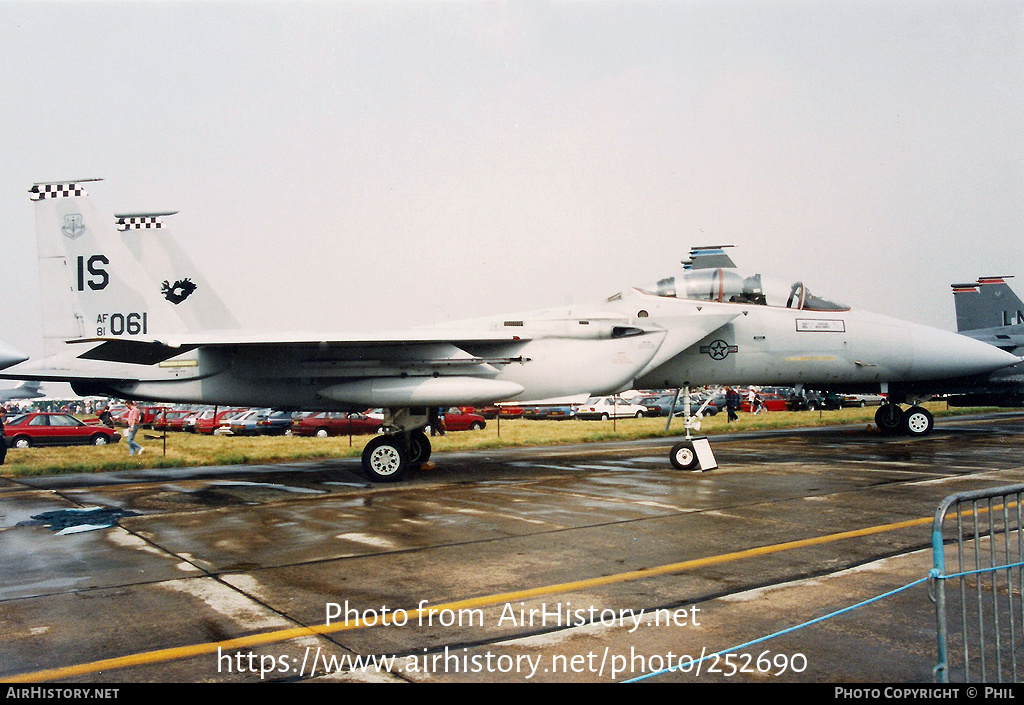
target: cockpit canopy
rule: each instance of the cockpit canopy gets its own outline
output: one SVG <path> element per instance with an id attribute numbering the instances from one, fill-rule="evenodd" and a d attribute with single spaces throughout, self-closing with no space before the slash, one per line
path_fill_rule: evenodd
<path id="1" fill-rule="evenodd" d="M 690 269 L 678 277 L 671 277 L 660 280 L 655 284 L 638 288 L 645 293 L 661 296 L 704 301 L 772 306 L 811 311 L 838 311 L 849 310 L 848 306 L 821 298 L 815 295 L 800 281 L 788 285 L 779 282 L 763 281 L 760 274 L 745 276 L 734 269 L 712 268 Z"/>

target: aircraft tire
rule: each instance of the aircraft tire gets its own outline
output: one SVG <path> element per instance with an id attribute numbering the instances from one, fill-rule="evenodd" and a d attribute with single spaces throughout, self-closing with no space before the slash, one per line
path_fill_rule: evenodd
<path id="1" fill-rule="evenodd" d="M 903 420 L 904 414 L 901 408 L 895 404 L 882 404 L 876 412 L 875 417 L 875 424 L 879 431 L 888 435 L 895 434 L 903 430 Z"/>
<path id="2" fill-rule="evenodd" d="M 673 446 L 670 453 L 670 461 L 675 468 L 681 470 L 692 470 L 697 467 L 699 461 L 696 452 L 692 443 L 688 441 L 682 441 Z"/>
<path id="3" fill-rule="evenodd" d="M 907 410 L 903 415 L 902 424 L 902 428 L 905 434 L 912 437 L 920 437 L 926 435 L 931 432 L 934 426 L 934 422 L 932 414 L 927 410 L 921 407 L 915 406 Z"/>
<path id="4" fill-rule="evenodd" d="M 407 454 L 403 444 L 394 435 L 376 436 L 368 442 L 362 453 L 362 466 L 364 474 L 371 482 L 397 482 L 401 480 L 408 465 Z"/>
<path id="5" fill-rule="evenodd" d="M 423 430 L 418 430 L 410 433 L 408 439 L 408 446 L 407 460 L 409 466 L 415 467 L 427 462 L 431 455 L 432 450 L 429 438 Z"/>

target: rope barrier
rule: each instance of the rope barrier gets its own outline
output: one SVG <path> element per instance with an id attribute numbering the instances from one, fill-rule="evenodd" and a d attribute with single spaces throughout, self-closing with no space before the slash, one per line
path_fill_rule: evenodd
<path id="1" fill-rule="evenodd" d="M 940 574 L 937 570 L 930 571 L 928 576 L 882 594 L 803 623 L 747 642 L 733 647 L 716 652 L 688 662 L 686 666 L 690 668 L 705 661 L 780 637 L 869 605 L 913 588 L 924 583 L 934 580 L 945 580 L 964 577 L 980 573 L 1024 567 L 1024 562 L 1009 564 L 945 575 Z M 635 683 L 668 673 L 680 670 L 681 666 L 673 666 L 623 681 L 621 683 Z"/>

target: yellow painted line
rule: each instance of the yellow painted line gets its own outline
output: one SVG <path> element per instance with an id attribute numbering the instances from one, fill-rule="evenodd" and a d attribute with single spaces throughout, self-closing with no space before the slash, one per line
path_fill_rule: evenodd
<path id="1" fill-rule="evenodd" d="M 153 664 L 224 651 L 265 645 L 305 637 L 390 625 L 397 612 L 405 618 L 417 619 L 444 611 L 453 611 L 490 606 L 544 596 L 627 582 L 794 550 L 930 524 L 934 517 L 925 517 L 782 543 L 605 576 L 461 600 L 408 610 L 392 610 L 376 619 L 369 625 L 355 621 L 279 630 L 221 641 L 162 649 L 71 666 L 43 670 L 0 679 L 0 683 L 39 682 L 55 680 L 104 671 Z M 980 508 L 979 514 L 988 510 Z M 1008 508 L 1016 503 L 1007 503 Z M 970 513 L 966 509 L 961 515 Z"/>
<path id="2" fill-rule="evenodd" d="M 792 550 L 928 524 L 934 520 L 929 517 L 882 525 L 778 544 L 605 576 L 455 601 L 405 611 L 403 616 L 416 619 L 444 611 L 454 611 L 489 606 L 538 597 L 633 581 Z M 43 670 L 0 679 L 4 683 L 37 682 L 56 680 L 98 672 L 164 662 L 213 653 L 253 647 L 295 639 L 390 624 L 396 609 L 367 625 L 358 621 L 279 630 L 221 641 L 162 649 L 65 667 Z"/>

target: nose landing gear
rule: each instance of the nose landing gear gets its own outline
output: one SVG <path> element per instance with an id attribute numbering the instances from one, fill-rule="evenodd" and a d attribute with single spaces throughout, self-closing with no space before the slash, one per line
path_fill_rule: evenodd
<path id="1" fill-rule="evenodd" d="M 921 437 L 933 431 L 934 421 L 932 414 L 925 408 L 915 405 L 904 411 L 897 403 L 883 403 L 875 413 L 875 422 L 878 429 L 883 433 L 889 435 L 902 434 L 912 437 Z"/>

